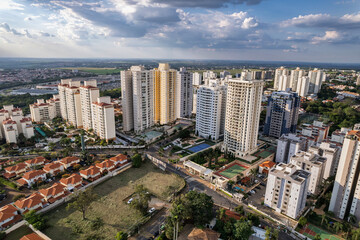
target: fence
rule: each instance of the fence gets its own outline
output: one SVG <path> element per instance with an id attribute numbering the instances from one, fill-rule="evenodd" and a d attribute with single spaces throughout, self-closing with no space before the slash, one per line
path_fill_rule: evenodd
<path id="1" fill-rule="evenodd" d="M 162 170 L 165 171 L 166 169 L 167 164 L 164 162 L 148 154 L 146 154 L 146 157 L 151 160 L 151 162 Z"/>
<path id="2" fill-rule="evenodd" d="M 215 149 L 215 148 L 220 146 L 221 148 L 222 142 L 221 142 L 219 143 L 218 143 L 210 147 L 206 148 L 202 150 L 191 154 L 182 158 L 180 158 L 180 162 L 182 162 L 188 159 L 193 156 L 194 156 L 199 153 L 203 152 L 211 148 L 214 149 Z"/>

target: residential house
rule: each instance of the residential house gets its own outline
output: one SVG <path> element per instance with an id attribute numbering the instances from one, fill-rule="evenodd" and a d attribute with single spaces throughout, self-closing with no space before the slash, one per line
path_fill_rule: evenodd
<path id="1" fill-rule="evenodd" d="M 37 234 L 33 232 L 34 233 L 28 234 L 26 235 L 19 239 L 22 240 L 45 240 Z"/>
<path id="2" fill-rule="evenodd" d="M 41 156 L 40 156 L 36 157 L 36 158 L 25 161 L 26 164 L 30 167 L 41 165 L 44 165 L 46 163 L 47 159 Z"/>
<path id="3" fill-rule="evenodd" d="M 28 169 L 28 165 L 24 163 L 18 163 L 17 165 L 5 168 L 5 173 L 2 175 L 6 178 L 9 178 L 21 175 L 21 174 L 26 172 Z"/>
<path id="4" fill-rule="evenodd" d="M 0 229 L 3 229 L 14 223 L 19 221 L 21 218 L 21 217 L 18 213 L 16 208 L 10 204 L 8 204 L 0 209 Z"/>
<path id="5" fill-rule="evenodd" d="M 101 173 L 99 168 L 95 166 L 90 166 L 90 167 L 84 170 L 82 170 L 79 172 L 81 176 L 85 179 L 89 180 L 93 180 L 92 181 L 97 179 L 101 177 Z"/>
<path id="6" fill-rule="evenodd" d="M 115 166 L 117 167 L 123 165 L 128 162 L 128 157 L 126 155 L 122 154 L 119 154 L 114 157 L 111 157 L 109 160 L 113 162 L 114 162 Z"/>
<path id="7" fill-rule="evenodd" d="M 60 161 L 64 166 L 65 170 L 66 169 L 70 167 L 74 167 L 73 166 L 80 162 L 80 158 L 78 157 L 72 156 L 70 157 L 66 157 L 60 160 Z"/>
<path id="8" fill-rule="evenodd" d="M 45 165 L 43 169 L 46 173 L 52 176 L 55 176 L 61 172 L 64 171 L 64 165 L 59 161 L 55 161 L 51 163 Z"/>
<path id="9" fill-rule="evenodd" d="M 261 173 L 268 174 L 269 170 L 276 165 L 276 163 L 271 161 L 265 161 L 259 165 L 259 173 Z"/>
<path id="10" fill-rule="evenodd" d="M 21 179 L 17 180 L 18 183 L 22 186 L 26 185 L 30 186 L 34 184 L 39 181 L 43 181 L 46 180 L 46 172 L 42 170 L 31 170 L 33 171 L 26 172 Z"/>
<path id="11" fill-rule="evenodd" d="M 104 160 L 103 162 L 95 164 L 97 165 L 95 166 L 99 168 L 101 173 L 107 172 L 111 172 L 111 171 L 115 170 L 115 163 L 114 165 L 113 161 L 108 160 Z"/>
<path id="12" fill-rule="evenodd" d="M 71 191 L 76 188 L 80 188 L 81 187 L 83 182 L 82 177 L 78 174 L 72 174 L 70 177 L 66 178 L 62 178 L 59 182 L 67 188 L 67 190 Z"/>
<path id="13" fill-rule="evenodd" d="M 45 199 L 47 202 L 52 203 L 64 197 L 68 194 L 68 192 L 65 186 L 59 183 L 54 183 L 51 187 L 44 189 L 40 189 L 39 192 Z"/>
<path id="14" fill-rule="evenodd" d="M 19 200 L 17 200 L 14 204 L 17 209 L 23 214 L 29 211 L 34 210 L 39 210 L 43 208 L 45 204 L 45 200 L 43 196 L 37 192 L 35 193 L 34 193 L 27 198 Z"/>

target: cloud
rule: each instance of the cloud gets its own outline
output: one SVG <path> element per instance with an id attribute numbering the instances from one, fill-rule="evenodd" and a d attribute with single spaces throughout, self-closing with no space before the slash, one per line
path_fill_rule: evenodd
<path id="1" fill-rule="evenodd" d="M 328 14 L 315 14 L 303 15 L 305 16 L 300 15 L 291 19 L 286 20 L 280 23 L 280 27 L 290 27 L 292 26 L 306 28 L 313 28 L 348 29 L 355 29 L 360 28 L 360 12 L 357 13 L 347 14 L 341 17 L 335 17 Z"/>
<path id="2" fill-rule="evenodd" d="M 2 29 L 6 32 L 11 33 L 18 36 L 24 36 L 27 34 L 25 33 L 21 33 L 15 29 L 10 27 L 7 23 L 0 23 L 0 30 Z"/>
<path id="3" fill-rule="evenodd" d="M 169 6 L 180 8 L 219 8 L 224 7 L 228 4 L 239 4 L 254 5 L 258 4 L 263 0 L 153 0 L 153 2 L 163 4 L 165 4 Z M 137 1 L 132 1 L 135 2 Z"/>
<path id="4" fill-rule="evenodd" d="M 25 17 L 24 20 L 25 21 L 32 21 L 36 19 L 40 18 L 40 16 L 27 16 L 29 17 Z"/>
<path id="5" fill-rule="evenodd" d="M 317 36 L 312 39 L 312 43 L 315 44 L 317 44 L 321 42 L 332 42 L 340 39 L 341 37 L 341 35 L 336 31 L 327 31 L 326 30 L 325 35 L 321 36 L 322 37 Z"/>
<path id="6" fill-rule="evenodd" d="M 1 0 L 0 3 L 0 10 L 24 10 L 25 5 L 16 2 L 12 0 Z"/>

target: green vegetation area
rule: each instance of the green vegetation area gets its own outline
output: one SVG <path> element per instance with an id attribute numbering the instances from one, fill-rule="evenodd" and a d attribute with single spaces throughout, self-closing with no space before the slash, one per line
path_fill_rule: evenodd
<path id="1" fill-rule="evenodd" d="M 178 176 L 164 172 L 159 169 L 146 160 L 140 168 L 131 168 L 108 180 L 94 187 L 93 191 L 100 197 L 90 204 L 86 213 L 86 220 L 82 220 L 82 213 L 73 208 L 67 209 L 65 204 L 57 208 L 46 214 L 48 227 L 43 232 L 53 240 L 61 239 L 90 239 L 89 237 L 95 237 L 93 239 L 114 239 L 117 232 L 121 231 L 128 232 L 138 223 L 143 221 L 144 217 L 141 212 L 125 202 L 135 191 L 136 186 L 143 185 L 151 194 L 163 199 L 167 199 L 174 193 L 174 189 L 179 190 L 183 188 L 185 184 L 184 180 Z"/>
<path id="2" fill-rule="evenodd" d="M 302 103 L 302 107 L 304 108 L 306 112 L 317 114 L 321 115 L 321 120 L 324 120 L 324 122 L 327 123 L 325 120 L 328 120 L 328 122 L 332 122 L 333 124 L 330 129 L 330 133 L 336 129 L 343 127 L 353 127 L 353 125 L 359 122 L 360 116 L 360 112 L 354 110 L 351 106 L 357 103 L 352 99 L 348 99 L 341 102 L 330 102 L 324 103 L 320 100 L 309 102 Z"/>
<path id="3" fill-rule="evenodd" d="M 0 95 L 0 107 L 2 107 L 5 105 L 13 105 L 16 107 L 21 107 L 25 115 L 30 113 L 29 104 L 33 104 L 38 99 L 50 99 L 52 96 L 52 94 L 47 94 L 43 95 L 33 96 L 29 94 L 25 94 L 21 95 L 10 95 L 8 96 Z"/>
<path id="4" fill-rule="evenodd" d="M 2 177 L 0 177 L 0 184 L 3 185 L 4 185 L 16 190 L 17 189 L 17 185 L 14 183 L 5 179 Z"/>
<path id="5" fill-rule="evenodd" d="M 76 69 L 80 71 L 85 72 L 91 73 L 99 75 L 110 75 L 119 74 L 121 70 L 122 69 L 110 68 L 92 68 L 84 67 L 80 67 L 78 68 L 61 68 L 64 69 L 69 69 L 71 70 Z"/>
<path id="6" fill-rule="evenodd" d="M 33 232 L 28 226 L 24 225 L 6 235 L 5 240 L 18 240 L 22 238 L 24 236 L 33 233 Z"/>
<path id="7" fill-rule="evenodd" d="M 100 95 L 103 96 L 110 96 L 112 98 L 117 98 L 121 97 L 121 88 L 113 88 L 115 89 L 105 90 L 100 92 Z"/>

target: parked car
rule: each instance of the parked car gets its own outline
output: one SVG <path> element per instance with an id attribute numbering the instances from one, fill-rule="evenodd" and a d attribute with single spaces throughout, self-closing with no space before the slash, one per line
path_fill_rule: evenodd
<path id="1" fill-rule="evenodd" d="M 130 198 L 127 203 L 128 204 L 130 204 L 133 200 L 133 198 Z"/>
<path id="2" fill-rule="evenodd" d="M 255 194 L 257 192 L 255 190 L 251 190 L 250 192 L 251 194 Z"/>
<path id="3" fill-rule="evenodd" d="M 262 186 L 266 186 L 266 184 L 262 182 L 259 184 Z"/>
<path id="4" fill-rule="evenodd" d="M 148 211 L 150 214 L 154 212 L 156 210 L 153 206 L 152 209 L 151 207 L 149 211 Z"/>
<path id="5" fill-rule="evenodd" d="M 259 185 L 254 188 L 258 189 L 261 189 L 261 187 Z"/>

